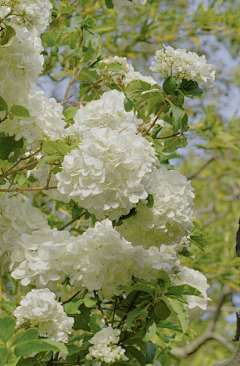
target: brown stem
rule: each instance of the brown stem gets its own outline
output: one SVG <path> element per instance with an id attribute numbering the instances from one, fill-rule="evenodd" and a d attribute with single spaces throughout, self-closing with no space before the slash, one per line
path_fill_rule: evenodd
<path id="1" fill-rule="evenodd" d="M 174 133 L 174 134 L 163 137 L 158 137 L 155 139 L 166 139 L 174 137 L 181 136 L 181 133 Z"/>
<path id="2" fill-rule="evenodd" d="M 0 179 L 3 179 L 9 176 L 10 175 L 16 174 L 16 173 L 28 168 L 36 166 L 39 162 L 40 161 L 35 161 L 37 162 L 33 162 L 24 166 L 13 171 L 14 172 L 9 171 L 0 176 Z"/>
<path id="3" fill-rule="evenodd" d="M 17 192 L 34 191 L 40 191 L 44 190 L 57 189 L 57 187 L 36 187 L 34 188 L 27 188 L 19 189 L 21 188 L 9 189 L 0 189 L 0 192 Z"/>
<path id="4" fill-rule="evenodd" d="M 78 292 L 74 294 L 71 298 L 61 304 L 65 304 L 68 303 L 73 300 L 76 296 L 82 292 L 83 291 L 78 291 Z M 85 288 L 81 296 L 80 295 L 80 299 L 83 299 L 87 293 L 89 291 L 86 289 Z"/>
<path id="5" fill-rule="evenodd" d="M 84 212 L 83 212 L 75 219 L 74 219 L 60 227 L 58 230 L 58 231 L 62 231 L 63 230 L 70 225 L 81 218 L 86 212 L 85 210 Z"/>
<path id="6" fill-rule="evenodd" d="M 75 65 L 73 69 L 73 75 L 71 81 L 69 83 L 65 93 L 63 101 L 61 103 L 62 105 L 68 102 L 68 94 L 72 86 L 77 79 L 81 71 L 81 69 L 78 70 L 77 75 L 76 72 L 76 62 L 75 60 Z"/>
<path id="7" fill-rule="evenodd" d="M 164 103 L 163 107 L 161 109 L 150 126 L 146 131 L 142 133 L 142 137 L 143 135 L 144 137 L 148 135 L 149 131 L 152 129 L 159 118 L 160 116 L 163 112 L 166 106 L 166 103 Z"/>

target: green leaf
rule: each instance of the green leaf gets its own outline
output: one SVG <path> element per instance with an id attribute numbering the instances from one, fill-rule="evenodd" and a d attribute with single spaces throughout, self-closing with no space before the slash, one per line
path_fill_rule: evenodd
<path id="1" fill-rule="evenodd" d="M 147 319 L 146 324 L 143 330 L 143 336 L 142 340 L 145 342 L 147 342 L 156 334 L 156 330 L 157 330 L 155 321 L 152 319 Z"/>
<path id="2" fill-rule="evenodd" d="M 147 303 L 143 302 L 145 303 L 140 304 L 140 306 L 139 306 L 133 310 L 128 313 L 126 322 L 127 324 L 127 329 L 131 330 L 131 325 L 135 318 L 144 311 L 147 310 L 150 304 L 151 303 Z"/>
<path id="3" fill-rule="evenodd" d="M 190 295 L 203 297 L 202 293 L 198 290 L 190 285 L 185 284 L 183 285 L 175 286 L 171 286 L 168 290 L 168 292 L 164 295 L 168 296 L 168 294 L 181 295 Z"/>
<path id="4" fill-rule="evenodd" d="M 139 362 L 141 366 L 145 366 L 146 362 L 146 358 L 145 357 L 142 353 L 141 351 L 140 351 L 136 348 L 132 346 L 127 346 L 126 349 L 126 355 L 130 360 L 134 358 Z"/>
<path id="5" fill-rule="evenodd" d="M 41 37 L 44 44 L 46 44 L 47 47 L 51 47 L 54 46 L 56 38 L 56 34 L 52 32 L 48 31 L 44 33 L 43 33 Z"/>
<path id="6" fill-rule="evenodd" d="M 16 346 L 23 343 L 37 339 L 38 339 L 39 335 L 39 333 L 38 329 L 32 328 L 27 330 L 22 330 L 17 333 L 14 337 L 12 344 L 12 345 Z"/>
<path id="7" fill-rule="evenodd" d="M 7 359 L 7 355 L 8 355 L 6 346 L 5 344 L 1 344 L 0 342 L 0 365 L 6 365 Z M 5 363 L 2 363 L 3 362 Z"/>
<path id="8" fill-rule="evenodd" d="M 155 290 L 154 286 L 153 286 L 149 284 L 136 284 L 138 285 L 126 286 L 121 286 L 123 285 L 118 286 L 116 290 L 119 291 L 140 291 L 148 293 L 153 297 L 155 296 Z"/>
<path id="9" fill-rule="evenodd" d="M 154 307 L 154 313 L 158 319 L 163 320 L 167 319 L 171 314 L 171 312 L 170 310 L 164 301 L 160 300 Z"/>
<path id="10" fill-rule="evenodd" d="M 164 270 L 160 270 L 158 273 L 157 278 L 157 284 L 160 288 L 160 289 L 162 292 L 168 290 L 169 287 L 171 287 L 171 281 L 168 275 Z"/>
<path id="11" fill-rule="evenodd" d="M 157 349 L 157 345 L 152 343 L 153 342 L 147 342 L 147 348 L 146 359 L 146 363 L 151 363 L 153 361 L 156 354 Z"/>
<path id="12" fill-rule="evenodd" d="M 162 129 L 162 127 L 160 126 L 155 126 L 150 136 L 154 139 L 156 138 L 158 134 Z"/>
<path id="13" fill-rule="evenodd" d="M 125 90 L 125 93 L 128 98 L 132 100 L 134 100 L 140 96 L 141 96 L 142 92 L 150 90 L 148 91 L 150 91 L 152 87 L 152 85 L 146 82 L 139 80 L 134 80 L 128 84 Z"/>
<path id="14" fill-rule="evenodd" d="M 80 299 L 74 298 L 72 301 L 67 303 L 63 305 L 64 309 L 67 314 L 67 315 L 76 314 L 80 314 L 80 311 L 78 310 L 79 306 L 85 301 L 82 299 Z"/>
<path id="15" fill-rule="evenodd" d="M 0 331 L 1 329 L 0 335 L 0 339 L 5 343 L 13 336 L 16 324 L 16 322 L 14 318 L 9 316 L 7 316 L 3 318 L 0 318 Z"/>
<path id="16" fill-rule="evenodd" d="M 207 241 L 204 235 L 200 230 L 200 226 L 198 222 L 194 221 L 194 227 L 192 232 L 190 236 L 190 243 L 191 243 L 199 247 L 200 250 L 204 251 L 204 249 L 207 245 Z"/>
<path id="17" fill-rule="evenodd" d="M 87 68 L 89 67 L 85 67 L 83 68 L 82 69 L 80 75 L 79 73 L 79 78 L 80 80 L 85 82 L 90 81 L 98 81 L 99 77 L 99 76 L 96 70 L 95 69 Z"/>
<path id="18" fill-rule="evenodd" d="M 79 108 L 72 106 L 70 107 L 65 110 L 64 111 L 63 113 L 66 121 L 67 121 L 73 118 L 73 116 L 74 118 L 76 114 L 79 109 Z"/>
<path id="19" fill-rule="evenodd" d="M 22 359 L 18 362 L 17 366 L 36 366 L 36 359 L 32 357 L 28 357 L 30 358 L 20 358 Z"/>
<path id="20" fill-rule="evenodd" d="M 154 196 L 151 194 L 148 195 L 148 200 L 147 207 L 152 208 L 153 208 L 154 204 Z"/>
<path id="21" fill-rule="evenodd" d="M 178 86 L 176 78 L 175 78 L 171 76 L 170 76 L 164 81 L 163 85 L 163 89 L 167 94 L 172 95 L 176 93 L 178 89 Z"/>
<path id="22" fill-rule="evenodd" d="M 172 153 L 172 154 L 164 156 L 161 160 L 160 158 L 160 163 L 167 163 L 168 161 L 168 160 L 176 158 L 181 158 L 181 156 L 175 153 Z"/>
<path id="23" fill-rule="evenodd" d="M 170 103 L 172 110 L 173 128 L 174 131 L 178 131 L 180 129 L 182 120 L 184 115 L 185 115 L 185 110 L 171 102 Z"/>
<path id="24" fill-rule="evenodd" d="M 11 107 L 10 112 L 11 113 L 15 116 L 26 118 L 30 117 L 30 115 L 28 109 L 19 105 L 15 105 Z"/>
<path id="25" fill-rule="evenodd" d="M 74 319 L 74 324 L 73 329 L 76 330 L 80 330 L 78 329 L 84 330 L 90 332 L 89 322 L 90 320 L 91 310 L 87 308 L 86 308 L 84 304 L 83 304 L 79 307 L 80 313 L 72 316 Z"/>
<path id="26" fill-rule="evenodd" d="M 62 160 L 63 158 L 63 156 L 59 154 L 59 155 L 46 156 L 42 159 L 41 160 L 37 165 L 36 168 L 38 169 L 42 166 L 47 163 L 53 163 L 59 160 Z"/>
<path id="27" fill-rule="evenodd" d="M 16 308 L 16 307 L 15 303 L 11 302 L 8 302 L 3 300 L 1 301 L 0 302 L 0 308 L 8 313 L 12 313 Z M 5 180 L 4 182 L 6 183 Z"/>
<path id="28" fill-rule="evenodd" d="M 81 24 L 81 27 L 84 28 L 84 27 L 87 28 L 94 28 L 96 25 L 96 20 L 93 18 L 89 16 L 88 16 L 78 24 Z"/>
<path id="29" fill-rule="evenodd" d="M 105 64 L 106 66 L 104 68 L 105 71 L 109 71 L 114 72 L 124 71 L 124 67 L 120 64 L 116 62 L 112 62 L 109 64 Z"/>
<path id="30" fill-rule="evenodd" d="M 22 148 L 23 146 L 23 139 L 16 141 L 14 138 L 14 136 L 5 136 L 5 134 L 4 133 L 0 133 L 0 158 L 1 160 L 5 160 L 9 158 L 10 153 Z"/>
<path id="31" fill-rule="evenodd" d="M 106 7 L 110 9 L 115 7 L 114 6 L 114 5 L 112 0 L 105 0 Z"/>
<path id="32" fill-rule="evenodd" d="M 16 356 L 22 356 L 27 355 L 33 353 L 37 353 L 41 352 L 52 351 L 61 352 L 65 354 L 68 354 L 67 348 L 64 344 L 50 340 L 47 340 L 39 339 L 37 340 L 32 340 L 21 344 L 16 346 L 14 352 Z"/>
<path id="33" fill-rule="evenodd" d="M 181 84 L 179 88 L 186 97 L 192 98 L 192 99 L 201 97 L 203 90 L 199 87 L 197 82 L 196 81 L 183 79 Z"/>
<path id="34" fill-rule="evenodd" d="M 187 146 L 188 143 L 186 138 L 182 137 L 173 137 L 164 140 L 164 147 L 162 151 L 170 153 L 175 151 L 179 148 Z"/>
<path id="35" fill-rule="evenodd" d="M 16 35 L 16 33 L 13 27 L 9 25 L 4 25 L 5 27 L 0 32 L 0 46 L 6 47 L 11 45 Z"/>
<path id="36" fill-rule="evenodd" d="M 8 112 L 8 106 L 6 101 L 0 96 L 0 112 L 3 111 Z"/>
<path id="37" fill-rule="evenodd" d="M 64 15 L 68 15 L 70 16 L 69 12 L 70 13 L 71 13 L 77 9 L 73 6 L 63 6 L 61 7 L 60 8 L 60 13 Z"/>
<path id="38" fill-rule="evenodd" d="M 124 107 L 126 112 L 129 112 L 133 110 L 135 106 L 135 103 L 128 98 L 126 97 L 124 101 Z"/>
<path id="39" fill-rule="evenodd" d="M 185 333 L 188 327 L 188 315 L 183 304 L 180 302 L 178 300 L 169 298 L 163 295 L 162 300 L 163 298 L 163 300 L 176 318 L 179 323 L 180 323 L 183 333 Z"/>

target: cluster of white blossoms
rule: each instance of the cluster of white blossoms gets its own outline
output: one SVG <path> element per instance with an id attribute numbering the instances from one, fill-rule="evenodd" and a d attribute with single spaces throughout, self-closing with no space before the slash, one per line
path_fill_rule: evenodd
<path id="1" fill-rule="evenodd" d="M 163 244 L 172 245 L 176 250 L 181 251 L 187 244 L 187 237 L 191 232 L 193 228 L 193 200 L 194 196 L 193 189 L 190 182 L 185 177 L 176 171 L 169 171 L 165 166 L 155 171 L 154 184 L 154 204 L 152 208 L 147 207 L 147 205 L 141 202 L 136 206 L 136 214 L 123 222 L 123 224 L 116 229 L 128 240 L 134 245 L 142 244 L 144 248 L 149 248 L 153 246 L 159 247 Z"/>
<path id="2" fill-rule="evenodd" d="M 18 198 L 15 197 L 9 198 L 6 196 L 0 199 L 0 248 L 1 264 L 2 270 L 6 269 L 4 264 L 8 264 L 10 260 L 12 253 L 16 247 L 19 239 L 23 233 L 26 235 L 43 228 L 48 227 L 47 220 L 43 216 L 42 212 L 30 204 L 21 202 Z"/>
<path id="3" fill-rule="evenodd" d="M 152 174 L 155 164 L 157 164 L 156 152 L 149 142 L 139 134 L 126 130 L 120 131 L 107 128 L 99 128 L 93 127 L 84 136 L 78 148 L 74 149 L 68 154 L 64 158 L 62 165 L 62 171 L 56 175 L 59 182 L 58 189 L 62 194 L 66 194 L 85 208 L 91 213 L 96 215 L 97 219 L 101 219 L 108 217 L 112 220 L 118 220 L 120 216 L 128 214 L 133 207 L 141 200 L 146 202 L 152 181 Z"/>
<path id="4" fill-rule="evenodd" d="M 65 124 L 63 113 L 63 107 L 53 98 L 49 99 L 45 98 L 41 92 L 35 94 L 35 85 L 38 81 L 38 76 L 42 72 L 44 59 L 41 53 L 43 50 L 41 38 L 39 36 L 48 25 L 51 19 L 51 13 L 52 3 L 48 0 L 39 0 L 35 1 L 31 0 L 10 0 L 1 2 L 2 6 L 0 12 L 0 17 L 6 16 L 12 10 L 16 15 L 10 16 L 10 25 L 14 28 L 16 35 L 11 44 L 6 47 L 1 47 L 0 62 L 1 69 L 0 86 L 0 96 L 7 102 L 9 109 L 14 105 L 20 105 L 28 109 L 30 117 L 25 118 L 21 117 L 8 118 L 0 124 L 0 132 L 4 132 L 11 136 L 15 135 L 17 140 L 23 137 L 27 140 L 26 143 L 28 147 L 34 147 L 44 140 L 56 140 L 64 137 L 65 130 L 64 129 Z M 5 112 L 0 112 L 0 119 L 5 118 Z"/>
<path id="5" fill-rule="evenodd" d="M 180 267 L 180 271 L 176 274 L 172 275 L 171 280 L 174 285 L 180 285 L 187 284 L 197 289 L 202 293 L 203 297 L 190 295 L 185 295 L 183 296 L 188 303 L 189 304 L 185 304 L 186 309 L 188 313 L 190 320 L 200 317 L 203 313 L 203 312 L 207 310 L 207 304 L 210 299 L 207 295 L 207 291 L 210 287 L 207 283 L 207 278 L 203 274 L 196 270 L 191 269 L 187 267 Z"/>
<path id="6" fill-rule="evenodd" d="M 77 136 L 81 139 L 84 135 L 94 127 L 108 127 L 114 130 L 122 131 L 126 129 L 135 132 L 137 132 L 138 125 L 143 123 L 142 120 L 137 118 L 133 111 L 127 112 L 124 107 L 124 101 L 125 97 L 124 93 L 116 90 L 105 92 L 99 100 L 94 100 L 90 102 L 85 106 L 81 106 L 77 112 L 74 118 L 74 122 L 67 130 L 68 135 L 77 137 Z"/>
<path id="7" fill-rule="evenodd" d="M 64 343 L 68 343 L 68 335 L 71 334 L 74 318 L 68 317 L 64 311 L 63 306 L 59 302 L 55 300 L 56 296 L 48 289 L 38 289 L 36 290 L 31 290 L 24 298 L 23 296 L 19 306 L 14 310 L 13 315 L 16 319 L 16 328 L 23 328 L 27 329 L 33 327 L 38 329 L 40 336 Z"/>
<path id="8" fill-rule="evenodd" d="M 118 10 L 125 6 L 140 5 L 145 5 L 147 1 L 148 0 L 113 0 L 113 3 L 116 9 Z"/>
<path id="9" fill-rule="evenodd" d="M 153 67 L 150 68 L 152 71 L 170 76 L 168 75 L 176 76 L 179 80 L 184 79 L 197 81 L 201 84 L 207 84 L 208 87 L 213 87 L 215 79 L 215 69 L 213 65 L 207 63 L 204 55 L 200 56 L 193 52 L 186 52 L 186 49 L 175 49 L 170 46 L 164 46 L 164 48 L 156 52 L 155 59 L 158 62 L 153 62 Z"/>
<path id="10" fill-rule="evenodd" d="M 63 106 L 57 102 L 53 97 L 49 99 L 43 96 L 43 92 L 38 92 L 32 95 L 28 94 L 24 95 L 18 98 L 18 104 L 28 109 L 30 116 L 25 118 L 14 117 L 12 120 L 8 119 L 0 124 L 0 131 L 9 132 L 7 133 L 11 136 L 15 135 L 15 139 L 18 140 L 25 137 L 27 145 L 32 147 L 37 146 L 38 142 L 46 138 L 54 141 L 58 139 L 62 139 L 64 136 L 64 129 L 65 123 L 63 113 Z"/>
<path id="11" fill-rule="evenodd" d="M 0 18 L 5 18 L 12 10 L 13 14 L 8 15 L 11 20 L 11 25 L 18 25 L 30 28 L 30 29 L 34 27 L 38 30 L 39 34 L 43 33 L 51 21 L 51 10 L 53 6 L 49 0 L 0 0 Z"/>
<path id="12" fill-rule="evenodd" d="M 118 233 L 112 226 L 112 222 L 108 219 L 101 222 L 97 222 L 94 228 L 88 228 L 84 234 L 76 237 L 71 235 L 67 230 L 60 231 L 46 227 L 32 232 L 32 234 L 22 234 L 16 242 L 17 244 L 11 256 L 11 261 L 10 268 L 12 277 L 21 281 L 22 285 L 26 286 L 30 284 L 35 285 L 39 288 L 47 287 L 54 291 L 57 283 L 62 283 L 68 277 L 71 285 L 78 290 L 84 287 L 91 291 L 97 290 L 100 297 L 109 299 L 116 294 L 121 294 L 115 289 L 120 285 L 131 285 L 133 276 L 146 280 L 150 280 L 156 278 L 158 271 L 163 268 L 170 276 L 179 268 L 180 263 L 177 257 L 177 253 L 173 248 L 163 245 L 160 249 L 156 248 L 151 248 L 147 251 L 141 246 L 135 247 Z"/>
<path id="13" fill-rule="evenodd" d="M 95 366 L 101 365 L 101 361 L 102 362 L 112 365 L 110 364 L 120 361 L 126 361 L 129 359 L 125 355 L 125 351 L 122 347 L 117 345 L 119 341 L 119 337 L 121 332 L 119 329 L 114 329 L 110 326 L 106 327 L 108 328 L 103 328 L 103 329 L 95 334 L 94 337 L 89 340 L 90 343 L 94 345 L 89 348 L 89 352 L 86 357 L 88 361 L 89 360 L 96 361 L 92 364 Z"/>
<path id="14" fill-rule="evenodd" d="M 103 75 L 107 73 L 108 77 L 110 77 L 115 84 L 119 84 L 122 88 L 126 88 L 127 85 L 131 82 L 135 80 L 141 80 L 149 83 L 153 85 L 158 83 L 150 76 L 144 76 L 139 72 L 135 71 L 133 66 L 127 62 L 127 57 L 111 56 L 110 57 L 105 59 L 101 61 L 101 65 L 105 64 L 106 65 L 105 70 L 103 67 L 102 71 Z M 121 65 L 123 68 L 123 70 L 113 71 L 108 70 L 106 71 L 107 66 L 113 64 L 113 63 L 117 63 Z M 129 4 L 131 4 L 130 1 Z"/>

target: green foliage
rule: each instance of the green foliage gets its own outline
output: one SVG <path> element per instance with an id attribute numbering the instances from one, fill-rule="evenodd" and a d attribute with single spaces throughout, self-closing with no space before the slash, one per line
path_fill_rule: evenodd
<path id="1" fill-rule="evenodd" d="M 30 116 L 28 109 L 19 105 L 15 105 L 11 107 L 10 112 L 12 115 L 25 118 L 31 117 Z"/>
<path id="2" fill-rule="evenodd" d="M 16 32 L 12 26 L 5 24 L 4 29 L 3 27 L 0 31 L 0 46 L 3 47 L 7 47 L 11 45 L 16 35 Z"/>

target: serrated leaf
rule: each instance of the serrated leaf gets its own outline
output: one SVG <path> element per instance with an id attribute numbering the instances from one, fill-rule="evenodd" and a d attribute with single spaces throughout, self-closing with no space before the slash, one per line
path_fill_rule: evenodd
<path id="1" fill-rule="evenodd" d="M 135 318 L 144 311 L 147 310 L 150 304 L 151 303 L 142 303 L 142 304 L 133 310 L 128 313 L 126 322 L 127 324 L 127 329 L 131 330 L 131 325 Z"/>
<path id="2" fill-rule="evenodd" d="M 183 285 L 175 286 L 171 286 L 168 290 L 168 291 L 165 295 L 167 296 L 168 294 L 183 295 L 190 295 L 203 297 L 202 293 L 198 290 L 190 285 L 185 284 Z"/>
<path id="3" fill-rule="evenodd" d="M 76 114 L 79 109 L 79 108 L 72 106 L 70 107 L 65 110 L 64 110 L 63 114 L 65 118 L 66 122 L 67 121 L 73 118 L 73 116 L 74 118 Z"/>
<path id="4" fill-rule="evenodd" d="M 67 347 L 63 344 L 59 342 L 56 342 L 52 340 L 48 340 L 38 339 L 39 340 L 34 340 L 26 342 L 16 346 L 14 350 L 15 355 L 17 356 L 21 356 L 28 355 L 35 352 L 37 353 L 41 352 L 52 351 L 61 352 L 67 355 L 68 354 Z"/>
<path id="5" fill-rule="evenodd" d="M 185 333 L 188 327 L 188 315 L 183 304 L 180 302 L 178 300 L 169 298 L 163 295 L 162 298 L 163 300 L 171 311 L 174 316 L 175 316 L 177 320 L 180 324 L 182 329 L 182 332 Z"/>
<path id="6" fill-rule="evenodd" d="M 5 47 L 10 46 L 12 43 L 16 35 L 16 32 L 13 27 L 9 25 L 5 25 L 5 29 L 4 27 L 0 32 L 0 46 Z"/>
<path id="7" fill-rule="evenodd" d="M 0 331 L 1 329 L 0 335 L 0 339 L 5 343 L 11 339 L 14 333 L 16 322 L 14 318 L 9 316 L 7 316 L 3 318 L 0 318 Z"/>
<path id="8" fill-rule="evenodd" d="M 166 93 L 170 95 L 175 94 L 178 89 L 178 84 L 176 78 L 175 78 L 171 76 L 170 76 L 164 81 L 163 85 L 163 89 Z"/>
<path id="9" fill-rule="evenodd" d="M 186 138 L 182 137 L 173 137 L 164 140 L 164 147 L 162 151 L 170 153 L 175 151 L 179 148 L 187 146 L 188 143 Z"/>
<path id="10" fill-rule="evenodd" d="M 193 99 L 201 97 L 203 90 L 199 87 L 197 82 L 196 81 L 183 79 L 181 84 L 179 88 L 185 96 Z"/>
<path id="11" fill-rule="evenodd" d="M 152 319 L 147 319 L 146 324 L 143 330 L 143 336 L 142 340 L 145 342 L 148 342 L 156 333 L 157 328 L 156 325 L 155 321 Z"/>
<path id="12" fill-rule="evenodd" d="M 6 101 L 0 96 L 0 112 L 3 111 L 8 112 L 8 106 Z"/>
<path id="13" fill-rule="evenodd" d="M 83 299 L 79 299 L 75 298 L 73 300 L 63 305 L 64 309 L 64 310 L 67 314 L 68 315 L 76 314 L 80 314 L 80 311 L 78 310 L 79 306 L 85 301 Z"/>
<path id="14" fill-rule="evenodd" d="M 137 98 L 145 91 L 151 90 L 152 85 L 146 82 L 139 80 L 134 80 L 128 84 L 125 90 L 125 93 L 128 98 L 132 100 L 134 100 Z"/>
<path id="15" fill-rule="evenodd" d="M 26 108 L 19 105 L 15 105 L 11 107 L 10 112 L 11 113 L 15 116 L 21 117 L 24 118 L 28 118 L 30 117 L 29 110 Z"/>
<path id="16" fill-rule="evenodd" d="M 12 344 L 14 346 L 16 346 L 23 343 L 37 339 L 38 339 L 39 335 L 39 333 L 38 329 L 32 328 L 33 329 L 23 330 L 20 331 L 16 334 L 15 335 Z"/>

